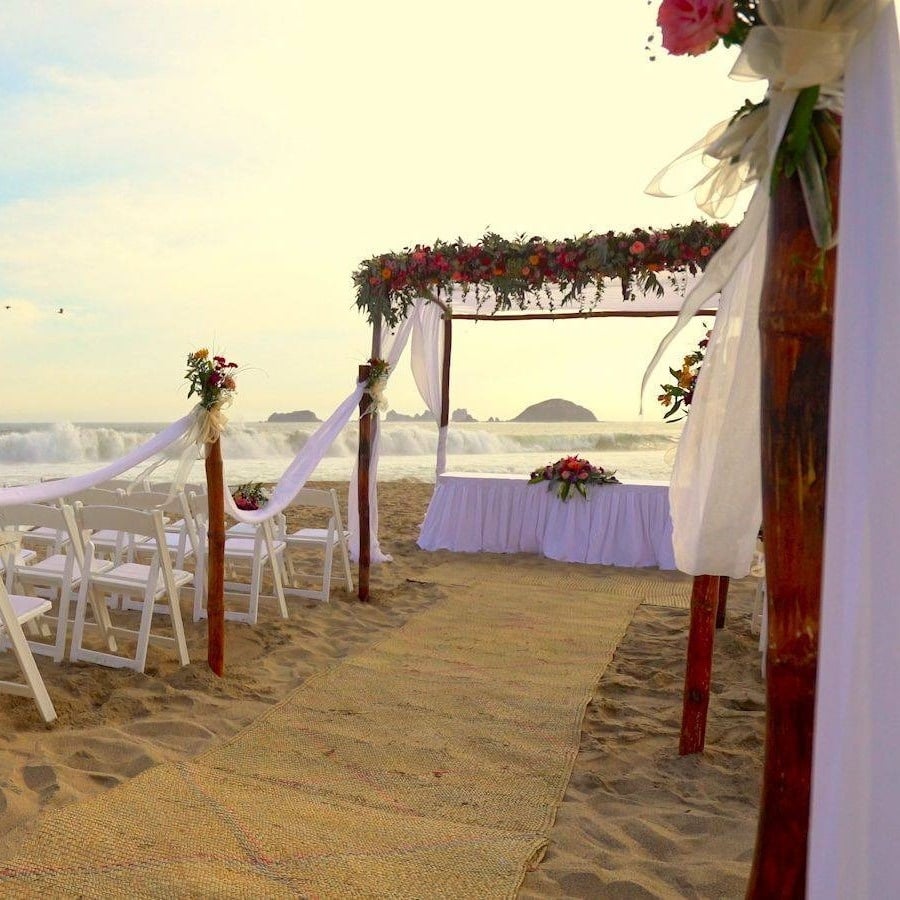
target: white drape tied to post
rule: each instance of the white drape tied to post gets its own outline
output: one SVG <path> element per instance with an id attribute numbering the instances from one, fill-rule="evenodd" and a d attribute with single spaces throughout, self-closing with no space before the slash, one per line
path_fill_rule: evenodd
<path id="1" fill-rule="evenodd" d="M 369 409 L 365 414 L 374 414 L 383 413 L 387 411 L 389 405 L 385 392 L 389 375 L 384 375 L 374 379 L 366 388 L 365 392 L 372 400 L 372 404 Z"/>
<path id="2" fill-rule="evenodd" d="M 769 82 L 768 102 L 755 113 L 716 127 L 702 142 L 662 172 L 651 182 L 650 191 L 666 196 L 669 183 L 683 175 L 688 163 L 700 159 L 710 169 L 693 181 L 704 211 L 714 212 L 729 208 L 735 194 L 754 180 L 759 181 L 743 221 L 710 262 L 702 278 L 687 297 L 672 331 L 664 338 L 644 376 L 642 394 L 651 373 L 674 338 L 713 294 L 722 291 L 722 298 L 674 465 L 670 495 L 676 559 L 679 569 L 690 574 L 745 576 L 750 568 L 761 518 L 761 482 L 759 462 L 759 406 L 760 356 L 757 326 L 768 226 L 772 166 L 800 90 L 820 84 L 820 105 L 839 109 L 843 74 L 850 51 L 889 0 L 763 0 L 759 9 L 767 25 L 753 28 L 732 73 L 737 79 L 766 78 Z M 821 214 L 821 202 L 806 198 L 814 219 Z M 804 195 L 825 187 L 804 184 Z"/>

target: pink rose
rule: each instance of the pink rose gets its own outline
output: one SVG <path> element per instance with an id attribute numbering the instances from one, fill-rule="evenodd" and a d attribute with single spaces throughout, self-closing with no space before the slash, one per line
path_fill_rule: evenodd
<path id="1" fill-rule="evenodd" d="M 735 23 L 734 5 L 730 0 L 663 0 L 658 13 L 657 23 L 661 29 L 663 47 L 674 55 L 699 55 L 710 49 L 720 36 L 727 34 Z"/>

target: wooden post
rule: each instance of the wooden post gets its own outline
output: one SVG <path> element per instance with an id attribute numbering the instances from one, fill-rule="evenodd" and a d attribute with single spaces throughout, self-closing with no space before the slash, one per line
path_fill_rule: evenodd
<path id="1" fill-rule="evenodd" d="M 358 589 L 358 599 L 366 603 L 369 599 L 369 590 L 371 555 L 371 531 L 369 497 L 369 482 L 373 428 L 375 416 L 371 408 L 374 399 L 367 393 L 363 393 L 359 406 L 358 475 L 359 560 Z M 361 383 L 368 382 L 371 372 L 371 365 L 359 365 L 358 379 Z"/>
<path id="2" fill-rule="evenodd" d="M 701 752 L 704 748 L 712 664 L 716 609 L 719 593 L 719 580 L 717 576 L 702 575 L 694 577 L 691 601 L 691 618 L 687 654 L 683 699 L 683 707 L 679 754 L 686 755 Z"/>
<path id="3" fill-rule="evenodd" d="M 727 600 L 730 580 L 728 576 L 719 576 L 719 585 L 718 600 L 716 614 L 716 628 L 720 629 L 724 628 L 726 620 L 726 614 Z"/>
<path id="4" fill-rule="evenodd" d="M 208 647 L 208 665 L 215 674 L 221 677 L 224 673 L 224 566 L 225 520 L 223 467 L 220 440 L 216 440 L 206 445 L 205 467 L 208 499 L 207 607 Z"/>
<path id="5" fill-rule="evenodd" d="M 441 393 L 441 408 L 439 422 L 439 427 L 443 428 L 448 426 L 450 415 L 450 398 L 449 389 L 452 343 L 452 317 L 449 311 L 443 314 L 443 345 Z"/>
<path id="6" fill-rule="evenodd" d="M 782 178 L 771 202 L 767 266 L 760 312 L 762 364 L 761 414 L 763 505 L 768 602 L 767 711 L 764 772 L 756 848 L 747 896 L 751 898 L 802 898 L 805 892 L 824 521 L 832 317 L 836 261 L 833 249 L 822 260 L 813 240 L 798 178 Z M 828 175 L 833 207 L 837 211 L 839 158 L 829 161 Z"/>

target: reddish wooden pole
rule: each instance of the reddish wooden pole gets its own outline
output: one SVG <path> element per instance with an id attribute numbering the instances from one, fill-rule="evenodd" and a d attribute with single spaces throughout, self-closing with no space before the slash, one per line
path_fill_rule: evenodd
<path id="1" fill-rule="evenodd" d="M 719 593 L 719 579 L 715 576 L 703 575 L 694 577 L 691 601 L 691 617 L 686 664 L 679 755 L 686 755 L 701 752 L 704 748 L 712 664 L 716 609 Z"/>
<path id="2" fill-rule="evenodd" d="M 367 392 L 360 398 L 359 413 L 358 473 L 359 562 L 358 591 L 358 599 L 364 602 L 369 601 L 371 552 L 371 535 L 369 494 L 371 451 L 376 415 L 372 409 L 373 399 Z M 371 372 L 370 365 L 359 365 L 358 382 L 368 382 Z"/>
<path id="3" fill-rule="evenodd" d="M 209 510 L 208 521 L 207 586 L 208 664 L 215 674 L 221 677 L 224 673 L 224 566 L 225 520 L 223 469 L 220 440 L 207 444 L 205 464 Z"/>
<path id="4" fill-rule="evenodd" d="M 824 258 L 824 273 L 819 267 L 820 253 L 813 240 L 798 179 L 782 179 L 773 197 L 770 218 L 768 259 L 761 306 L 763 527 L 765 536 L 768 603 L 767 720 L 764 774 L 756 848 L 747 896 L 754 899 L 804 897 L 805 891 L 824 520 L 832 318 L 836 254 L 830 250 Z M 831 159 L 828 170 L 833 208 L 837 209 L 839 160 Z"/>
<path id="5" fill-rule="evenodd" d="M 720 629 L 724 628 L 726 620 L 726 614 L 727 600 L 730 580 L 728 576 L 719 576 L 719 586 L 716 616 L 716 628 Z"/>

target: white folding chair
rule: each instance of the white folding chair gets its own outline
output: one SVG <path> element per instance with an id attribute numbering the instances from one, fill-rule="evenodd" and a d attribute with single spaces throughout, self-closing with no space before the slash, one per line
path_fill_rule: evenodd
<path id="1" fill-rule="evenodd" d="M 84 507 L 75 509 L 82 528 L 91 532 L 113 530 L 134 539 L 151 538 L 157 543 L 149 564 L 134 562 L 120 562 L 107 571 L 100 573 L 91 573 L 82 580 L 78 595 L 70 655 L 71 660 L 91 661 L 114 667 L 128 667 L 140 672 L 144 671 L 149 644 L 175 649 L 181 665 L 187 665 L 189 661 L 179 601 L 179 589 L 192 581 L 192 573 L 173 569 L 169 553 L 159 551 L 166 543 L 163 527 L 163 516 L 160 510 L 149 512 L 119 507 Z M 105 605 L 99 598 L 103 594 L 137 597 L 141 602 L 140 624 L 137 630 L 111 625 L 110 630 L 115 637 L 134 638 L 136 644 L 134 658 L 85 648 L 83 644 L 87 607 L 89 602 L 95 618 L 109 616 Z M 153 613 L 159 611 L 158 602 L 166 598 L 172 636 L 152 632 Z M 96 552 L 90 536 L 85 543 L 85 568 L 89 571 Z"/>
<path id="2" fill-rule="evenodd" d="M 226 580 L 225 589 L 227 593 L 249 594 L 248 612 L 226 610 L 225 615 L 227 619 L 257 624 L 263 576 L 266 566 L 271 570 L 277 604 L 282 618 L 288 618 L 288 614 L 282 578 L 282 558 L 285 547 L 283 542 L 275 539 L 272 521 L 268 519 L 255 527 L 252 535 L 226 536 L 224 551 L 225 567 L 236 576 L 237 570 L 250 569 L 249 585 Z M 208 524 L 209 512 L 207 496 L 193 494 L 188 498 L 193 519 L 198 523 L 199 529 L 196 534 L 196 568 L 194 614 L 195 621 L 206 617 L 206 571 L 208 555 Z"/>
<path id="3" fill-rule="evenodd" d="M 32 621 L 52 608 L 50 602 L 41 598 L 19 595 L 9 595 L 4 584 L 0 580 L 0 635 L 9 642 L 25 680 L 24 684 L 7 680 L 0 681 L 0 691 L 14 695 L 31 697 L 35 702 L 44 720 L 51 723 L 56 717 L 56 713 L 22 629 L 23 624 Z M 0 549 L 19 541 L 17 537 L 8 533 L 0 532 Z"/>
<path id="4" fill-rule="evenodd" d="M 277 537 L 285 543 L 285 563 L 291 583 L 285 592 L 290 596 L 297 596 L 329 602 L 331 581 L 335 574 L 343 581 L 348 591 L 352 593 L 353 585 L 349 553 L 349 533 L 343 527 L 337 494 L 334 489 L 322 490 L 306 488 L 300 490 L 290 506 L 320 508 L 328 518 L 326 527 L 306 527 L 287 534 L 286 518 L 283 514 L 280 518 L 280 531 Z M 320 589 L 300 588 L 295 586 L 296 578 L 311 574 L 297 570 L 291 550 L 320 550 L 324 556 Z M 335 550 L 341 564 L 334 574 Z"/>
<path id="5" fill-rule="evenodd" d="M 47 620 L 56 623 L 56 635 L 51 643 L 32 640 L 30 645 L 33 652 L 52 656 L 57 663 L 63 661 L 68 630 L 72 623 L 69 617 L 71 600 L 80 583 L 85 562 L 81 536 L 71 507 L 62 503 L 58 508 L 35 504 L 19 504 L 0 507 L 0 526 L 38 528 L 66 534 L 62 552 L 53 554 L 37 562 L 18 559 L 11 564 L 7 560 L 6 587 L 10 593 L 35 594 L 58 604 L 56 616 L 46 616 Z M 112 568 L 112 562 L 94 559 L 92 569 L 98 573 Z M 105 621 L 99 623 L 105 641 L 111 649 L 115 649 L 114 638 L 105 630 Z"/>

